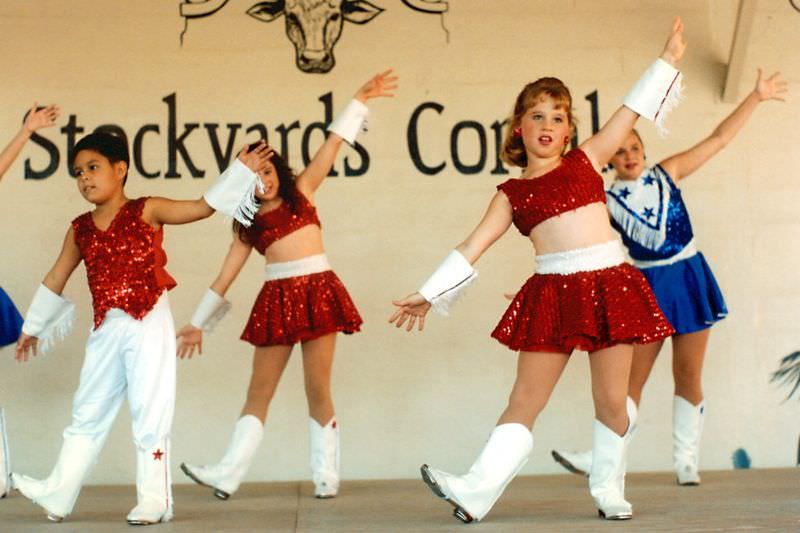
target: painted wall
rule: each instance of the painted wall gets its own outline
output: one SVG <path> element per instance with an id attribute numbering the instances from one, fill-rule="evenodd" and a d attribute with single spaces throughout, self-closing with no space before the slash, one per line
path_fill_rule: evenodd
<path id="1" fill-rule="evenodd" d="M 502 294 L 520 286 L 533 270 L 531 246 L 512 229 L 479 263 L 480 279 L 449 319 L 432 316 L 423 335 L 406 335 L 387 325 L 391 300 L 416 289 L 442 258 L 477 223 L 497 184 L 517 172 L 496 167 L 495 133 L 523 84 L 544 75 L 558 75 L 573 89 L 580 141 L 591 133 L 591 103 L 584 97 L 596 91 L 600 119 L 609 117 L 635 79 L 660 50 L 672 17 L 682 13 L 687 26 L 686 100 L 668 121 L 673 135 L 661 140 L 649 124 L 639 125 L 653 163 L 702 139 L 734 106 L 719 102 L 725 77 L 724 52 L 735 16 L 719 2 L 681 1 L 574 1 L 561 6 L 537 0 L 451 1 L 445 16 L 420 13 L 397 1 L 375 0 L 384 10 L 366 24 L 345 23 L 335 50 L 336 63 L 326 75 L 300 72 L 281 17 L 267 24 L 245 14 L 255 0 L 232 0 L 213 16 L 190 20 L 181 46 L 180 1 L 74 2 L 13 0 L 0 3 L 2 84 L 0 90 L 0 138 L 11 138 L 32 100 L 59 102 L 64 111 L 57 128 L 42 131 L 52 150 L 31 143 L 0 185 L 0 250 L 0 281 L 23 310 L 57 253 L 70 219 L 89 209 L 65 169 L 69 139 L 103 124 L 116 125 L 141 146 L 139 170 L 133 168 L 127 194 L 196 198 L 219 171 L 212 138 L 224 152 L 231 134 L 234 149 L 257 137 L 262 124 L 272 143 L 288 151 L 293 166 L 302 167 L 303 133 L 325 117 L 326 97 L 338 111 L 361 82 L 385 67 L 394 67 L 402 78 L 397 98 L 372 103 L 369 133 L 359 139 L 363 149 L 344 148 L 331 177 L 317 195 L 328 255 L 366 318 L 362 334 L 339 339 L 334 378 L 335 401 L 342 430 L 342 466 L 344 478 L 414 478 L 422 461 L 455 471 L 468 467 L 503 407 L 515 373 L 515 355 L 487 336 L 506 307 Z M 765 103 L 733 144 L 683 185 L 700 246 L 715 269 L 732 315 L 713 330 L 705 371 L 707 413 L 702 460 L 704 469 L 730 468 L 732 451 L 744 446 L 757 468 L 793 465 L 800 426 L 797 402 L 781 403 L 784 392 L 767 383 L 781 356 L 799 347 L 796 310 L 800 295 L 795 267 L 800 246 L 797 200 L 800 189 L 800 153 L 797 149 L 798 94 L 786 104 Z M 176 483 L 186 480 L 176 469 L 179 461 L 212 462 L 222 453 L 244 398 L 253 349 L 238 339 L 261 281 L 262 259 L 254 254 L 229 294 L 235 308 L 206 341 L 203 357 L 180 362 L 173 444 Z M 73 334 L 49 355 L 24 365 L 15 364 L 10 348 L 0 352 L 0 404 L 6 406 L 14 470 L 45 476 L 56 459 L 77 381 L 92 311 L 82 265 L 64 291 L 78 305 L 79 319 Z M 300 363 L 294 355 L 271 408 L 265 440 L 247 480 L 307 479 L 307 424 Z M 167 267 L 180 284 L 170 295 L 177 327 L 185 323 L 219 267 L 230 240 L 227 222 L 217 217 L 188 226 L 166 228 Z M 590 445 L 591 402 L 586 354 L 576 353 L 535 429 L 535 451 L 523 474 L 560 472 L 549 456 L 550 448 Z M 800 17 L 785 1 L 759 7 L 740 96 L 750 90 L 756 67 L 782 68 L 796 93 L 800 66 L 796 28 Z M 645 392 L 638 434 L 629 459 L 632 470 L 671 469 L 671 370 L 668 344 Z M 122 412 L 89 483 L 133 483 L 135 464 L 128 415 Z M 55 150 L 60 158 L 54 173 L 43 179 L 24 179 L 26 168 L 44 174 Z M 419 154 L 416 165 L 410 151 L 409 124 L 416 110 Z M 450 146 L 454 128 L 467 120 L 456 137 L 456 157 L 469 170 L 457 169 Z M 317 128 L 307 138 L 311 150 L 323 139 Z M 486 162 L 481 166 L 480 132 L 485 133 Z M 198 177 L 177 145 L 186 131 L 183 144 Z M 444 168 L 429 176 L 419 165 Z"/>

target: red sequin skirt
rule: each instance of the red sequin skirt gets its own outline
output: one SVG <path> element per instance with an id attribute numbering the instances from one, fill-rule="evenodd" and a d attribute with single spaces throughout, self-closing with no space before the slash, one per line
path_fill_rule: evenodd
<path id="1" fill-rule="evenodd" d="M 519 291 L 491 335 L 514 351 L 537 351 L 570 353 L 575 349 L 592 352 L 618 344 L 646 344 L 668 337 L 675 332 L 660 310 L 650 286 L 638 269 L 622 261 L 621 250 L 617 259 L 615 250 L 610 261 L 590 257 L 588 262 L 580 260 L 577 268 L 569 268 L 570 261 L 559 263 L 564 273 L 556 273 L 557 269 L 538 269 Z M 544 262 L 539 259 L 589 250 L 591 255 L 604 246 L 603 254 L 620 245 L 615 241 L 605 244 L 568 252 L 537 257 L 540 268 Z"/>
<path id="2" fill-rule="evenodd" d="M 323 272 L 266 281 L 263 286 L 255 302 L 248 322 L 240 338 L 256 346 L 289 345 L 314 339 L 330 333 L 341 332 L 348 334 L 358 332 L 363 321 L 343 284 L 333 271 L 329 270 Z"/>

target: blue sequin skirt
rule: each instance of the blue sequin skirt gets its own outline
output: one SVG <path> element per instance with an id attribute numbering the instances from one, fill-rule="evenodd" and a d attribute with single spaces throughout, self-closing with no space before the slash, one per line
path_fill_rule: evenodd
<path id="1" fill-rule="evenodd" d="M 4 290 L 0 287 L 0 347 L 16 343 L 21 331 L 23 320 L 19 312 L 12 301 Z"/>
<path id="2" fill-rule="evenodd" d="M 667 319 L 675 329 L 677 335 L 695 332 L 705 329 L 726 316 L 728 312 L 724 298 L 713 274 L 703 255 L 699 252 L 693 256 L 670 265 L 652 267 L 640 269 L 650 285 L 658 303 Z"/>

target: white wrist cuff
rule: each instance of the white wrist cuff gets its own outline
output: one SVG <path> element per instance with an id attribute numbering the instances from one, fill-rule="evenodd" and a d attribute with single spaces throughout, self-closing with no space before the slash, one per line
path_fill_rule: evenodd
<path id="1" fill-rule="evenodd" d="M 348 104 L 334 119 L 327 128 L 328 131 L 335 133 L 341 137 L 350 144 L 354 144 L 355 139 L 359 131 L 367 132 L 366 121 L 368 114 L 368 109 L 366 105 L 356 99 L 352 99 Z"/>
<path id="2" fill-rule="evenodd" d="M 460 252 L 453 250 L 445 259 L 430 278 L 423 285 L 418 292 L 432 305 L 434 311 L 445 316 L 449 315 L 449 308 L 462 296 L 464 291 L 474 280 L 477 276 L 477 272 Z"/>
<path id="3" fill-rule="evenodd" d="M 216 325 L 227 313 L 231 309 L 231 304 L 225 299 L 209 288 L 204 294 L 190 321 L 190 325 L 210 333 Z"/>
<path id="4" fill-rule="evenodd" d="M 666 133 L 664 122 L 666 115 L 679 103 L 682 89 L 682 75 L 676 68 L 659 58 L 649 67 L 626 96 L 624 100 L 624 105 L 641 116 L 654 122 L 659 132 L 662 136 Z"/>
<path id="5" fill-rule="evenodd" d="M 260 190 L 264 186 L 256 173 L 255 173 L 237 158 L 231 164 L 215 181 L 204 194 L 204 199 L 213 209 L 233 218 L 246 227 L 250 226 L 253 218 L 259 207 L 254 195 L 257 186 Z"/>
<path id="6" fill-rule="evenodd" d="M 73 303 L 50 290 L 45 285 L 41 284 L 36 292 L 26 315 L 22 330 L 26 334 L 39 339 L 38 353 L 46 353 L 56 341 L 64 338 L 71 331 L 75 318 L 75 307 Z"/>

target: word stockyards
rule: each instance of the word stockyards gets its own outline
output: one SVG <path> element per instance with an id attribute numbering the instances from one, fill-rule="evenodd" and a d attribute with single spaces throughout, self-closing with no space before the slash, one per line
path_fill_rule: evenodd
<path id="1" fill-rule="evenodd" d="M 250 143 L 260 139 L 268 140 L 288 161 L 290 156 L 289 147 L 299 135 L 301 155 L 304 165 L 308 164 L 312 156 L 311 136 L 316 132 L 320 138 L 333 117 L 333 99 L 330 91 L 317 98 L 323 107 L 323 120 L 311 122 L 304 126 L 297 120 L 275 126 L 274 131 L 279 139 L 270 141 L 269 130 L 264 123 L 254 123 L 246 127 L 241 123 L 228 123 L 224 125 L 225 133 L 220 132 L 220 123 L 209 122 L 201 124 L 197 122 L 183 123 L 179 133 L 177 117 L 177 93 L 172 93 L 162 99 L 167 108 L 167 127 L 154 123 L 144 124 L 136 130 L 132 140 L 121 126 L 114 124 L 104 124 L 96 127 L 93 131 L 107 131 L 124 137 L 131 148 L 132 166 L 142 177 L 150 179 L 161 178 L 173 179 L 184 177 L 178 170 L 179 158 L 192 178 L 203 178 L 207 170 L 198 168 L 185 143 L 192 133 L 200 134 L 205 130 L 217 167 L 212 173 L 222 172 L 236 155 L 234 149 L 248 141 L 238 137 L 241 131 Z M 500 160 L 504 123 L 496 120 L 487 126 L 473 120 L 465 120 L 454 123 L 450 129 L 448 157 L 427 155 L 423 157 L 421 148 L 427 143 L 419 128 L 420 121 L 441 120 L 446 107 L 440 103 L 430 101 L 419 104 L 411 113 L 406 130 L 407 146 L 410 160 L 418 172 L 427 175 L 437 175 L 451 164 L 458 173 L 466 175 L 478 174 L 489 168 L 492 175 L 509 174 Z M 34 133 L 30 141 L 46 152 L 47 162 L 44 168 L 34 169 L 30 158 L 24 162 L 24 179 L 29 180 L 44 180 L 56 173 L 61 163 L 61 153 L 58 146 L 47 137 Z M 147 168 L 144 163 L 143 150 L 144 139 L 165 136 L 167 169 Z M 368 173 L 371 155 L 361 143 L 355 143 L 355 155 L 344 156 L 344 177 L 358 177 Z M 76 141 L 87 131 L 78 122 L 76 115 L 69 115 L 67 124 L 58 130 L 66 137 L 66 162 L 71 159 Z M 585 96 L 591 104 L 593 133 L 598 129 L 597 91 Z M 335 177 L 340 174 L 333 168 L 328 176 Z M 577 136 L 571 144 L 577 145 Z"/>

